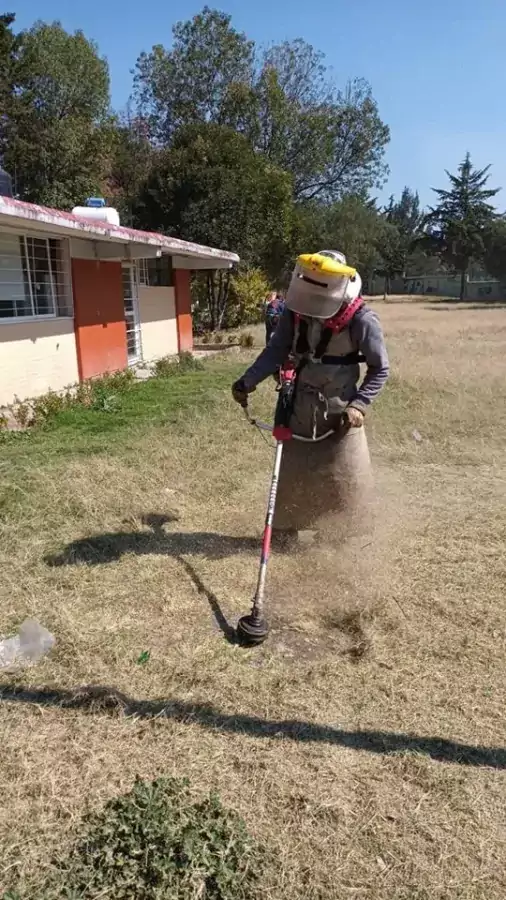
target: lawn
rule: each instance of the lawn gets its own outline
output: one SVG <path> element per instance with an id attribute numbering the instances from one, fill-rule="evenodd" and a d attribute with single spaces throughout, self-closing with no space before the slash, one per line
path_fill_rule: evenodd
<path id="1" fill-rule="evenodd" d="M 230 626 L 248 609 L 254 586 L 272 451 L 229 398 L 229 385 L 249 356 L 232 355 L 207 362 L 203 372 L 139 383 L 104 410 L 79 409 L 62 413 L 46 428 L 0 440 L 0 632 L 9 633 L 28 615 L 52 630 L 58 643 L 50 656 L 29 671 L 0 675 L 0 890 L 26 886 L 49 867 L 55 849 L 66 846 L 83 813 L 130 789 L 136 777 L 188 776 L 197 798 L 216 787 L 224 803 L 241 814 L 254 837 L 272 852 L 262 879 L 264 900 L 503 900 L 506 895 L 505 557 L 506 517 L 506 310 L 428 302 L 374 304 L 386 328 L 393 376 L 367 421 L 379 497 L 370 517 L 376 532 L 364 543 L 273 560 L 269 596 L 272 636 L 261 649 L 243 650 L 230 642 Z M 263 414 L 273 402 L 273 385 L 267 383 L 252 400 Z"/>

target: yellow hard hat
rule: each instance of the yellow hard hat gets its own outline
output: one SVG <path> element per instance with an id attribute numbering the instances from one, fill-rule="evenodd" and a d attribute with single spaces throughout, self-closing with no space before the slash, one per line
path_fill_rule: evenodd
<path id="1" fill-rule="evenodd" d="M 356 269 L 340 262 L 329 256 L 319 253 L 313 253 L 311 254 L 303 254 L 298 256 L 297 261 L 298 265 L 307 270 L 323 275 L 338 276 L 351 278 L 355 277 L 357 273 Z"/>

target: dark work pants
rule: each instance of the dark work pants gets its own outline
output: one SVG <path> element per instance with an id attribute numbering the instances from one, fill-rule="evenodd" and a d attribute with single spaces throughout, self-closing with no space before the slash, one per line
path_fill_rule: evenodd
<path id="1" fill-rule="evenodd" d="M 266 321 L 265 325 L 266 335 L 266 345 L 268 344 L 272 335 L 276 328 L 277 322 Z"/>

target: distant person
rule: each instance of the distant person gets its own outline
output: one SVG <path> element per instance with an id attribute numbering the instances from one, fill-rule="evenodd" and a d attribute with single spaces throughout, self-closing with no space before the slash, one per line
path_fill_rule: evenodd
<path id="1" fill-rule="evenodd" d="M 276 292 L 272 292 L 268 297 L 266 302 L 265 313 L 266 345 L 269 343 L 270 339 L 276 328 L 285 308 L 285 302 L 283 297 Z"/>

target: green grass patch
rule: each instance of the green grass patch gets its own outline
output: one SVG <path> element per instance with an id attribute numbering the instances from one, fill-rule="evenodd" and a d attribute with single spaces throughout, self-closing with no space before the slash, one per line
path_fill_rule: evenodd
<path id="1" fill-rule="evenodd" d="M 82 831 L 70 853 L 53 861 L 54 873 L 43 886 L 33 885 L 24 893 L 8 892 L 3 900 L 54 900 L 107 897 L 111 900 L 199 900 L 250 900 L 255 896 L 261 868 L 261 855 L 240 817 L 225 808 L 215 793 L 200 802 L 192 802 L 187 780 L 161 778 L 151 783 L 137 780 L 131 792 L 110 801 L 102 811 L 91 815 L 84 821 Z"/>
<path id="2" fill-rule="evenodd" d="M 190 371 L 185 365 L 177 373 L 177 377 L 156 377 L 145 380 L 125 383 L 121 389 L 99 384 L 92 404 L 75 403 L 61 409 L 53 409 L 42 423 L 24 432 L 0 433 L 1 458 L 0 473 L 8 466 L 47 460 L 64 455 L 78 456 L 113 452 L 117 449 L 125 450 L 125 442 L 135 441 L 146 429 L 166 426 L 185 427 L 185 421 L 196 413 L 207 413 L 240 374 L 242 367 L 240 363 L 221 360 L 211 360 Z"/>

